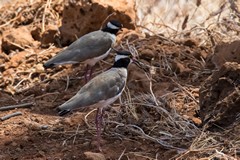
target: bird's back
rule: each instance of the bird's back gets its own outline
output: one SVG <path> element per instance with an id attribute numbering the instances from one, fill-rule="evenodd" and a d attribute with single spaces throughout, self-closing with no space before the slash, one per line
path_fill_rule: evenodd
<path id="1" fill-rule="evenodd" d="M 127 70 L 124 68 L 111 68 L 111 69 L 95 77 L 84 86 L 83 86 L 77 94 L 69 100 L 57 108 L 62 111 L 65 110 L 71 110 L 75 108 L 82 107 L 87 107 L 89 106 L 98 104 L 99 102 L 104 103 L 104 102 L 109 103 L 111 103 L 116 100 L 123 90 L 125 86 L 127 75 Z M 112 98 L 114 98 L 112 100 L 108 101 L 108 100 Z M 104 104 L 107 105 L 109 104 Z"/>
<path id="2" fill-rule="evenodd" d="M 89 59 L 100 56 L 107 52 L 111 47 L 111 46 L 115 41 L 115 37 L 109 33 L 98 30 L 100 31 L 95 31 L 87 34 L 83 36 L 74 42 L 67 48 L 59 53 L 54 57 L 49 60 L 44 64 L 45 68 L 51 67 L 56 65 L 65 64 L 72 64 L 76 63 L 83 62 Z"/>

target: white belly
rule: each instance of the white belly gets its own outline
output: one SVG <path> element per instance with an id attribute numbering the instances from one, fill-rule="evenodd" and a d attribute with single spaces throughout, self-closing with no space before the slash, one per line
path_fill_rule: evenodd
<path id="1" fill-rule="evenodd" d="M 90 59 L 87 60 L 83 62 L 83 63 L 87 64 L 91 66 L 93 66 L 99 61 L 107 57 L 110 52 L 111 48 L 107 51 L 107 52 L 102 55 L 101 56 Z"/>
<path id="2" fill-rule="evenodd" d="M 102 55 L 101 56 L 90 59 L 87 60 L 83 62 L 83 63 L 87 64 L 91 66 L 93 66 L 99 61 L 107 57 L 111 50 L 111 47 L 107 52 Z M 110 37 L 112 41 L 112 46 L 116 41 L 116 36 L 112 34 L 108 33 L 107 33 Z"/>

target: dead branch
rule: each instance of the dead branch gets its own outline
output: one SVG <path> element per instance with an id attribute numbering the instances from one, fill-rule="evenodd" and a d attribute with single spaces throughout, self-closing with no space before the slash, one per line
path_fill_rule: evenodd
<path id="1" fill-rule="evenodd" d="M 234 0 L 229 0 L 230 6 L 230 7 L 235 13 L 238 17 L 239 19 L 240 17 L 240 11 L 239 13 L 238 9 L 237 5 L 236 5 Z"/>
<path id="2" fill-rule="evenodd" d="M 100 29 L 102 29 L 105 22 L 112 16 L 116 15 L 116 12 L 114 12 L 112 13 L 106 17 L 104 21 L 103 21 L 101 26 Z"/>
<path id="3" fill-rule="evenodd" d="M 10 118 L 21 115 L 23 114 L 20 112 L 15 112 L 10 114 L 9 114 L 0 118 L 1 121 L 4 121 Z"/>
<path id="4" fill-rule="evenodd" d="M 6 111 L 11 110 L 17 108 L 28 108 L 34 105 L 34 103 L 32 102 L 28 103 L 27 103 L 15 105 L 6 106 L 0 107 L 0 111 Z"/>

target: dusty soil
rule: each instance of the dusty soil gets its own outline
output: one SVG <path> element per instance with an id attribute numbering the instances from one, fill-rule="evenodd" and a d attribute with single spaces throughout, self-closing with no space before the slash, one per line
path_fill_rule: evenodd
<path id="1" fill-rule="evenodd" d="M 204 100 L 204 104 L 210 104 L 214 108 L 216 102 L 221 103 L 221 96 L 213 100 L 210 95 L 217 90 L 222 91 L 225 86 L 208 78 L 216 69 L 211 55 L 213 49 L 211 45 L 200 46 L 198 41 L 191 38 L 171 40 L 160 35 L 148 36 L 142 36 L 135 31 L 126 29 L 119 35 L 118 48 L 120 43 L 126 48 L 136 49 L 141 62 L 148 66 L 149 71 L 145 72 L 132 64 L 129 68 L 129 74 L 127 86 L 121 98 L 106 110 L 104 117 L 104 130 L 102 136 L 102 153 L 97 149 L 95 137 L 96 133 L 94 122 L 95 110 L 83 110 L 64 117 L 59 117 L 55 108 L 73 96 L 84 84 L 83 74 L 84 68 L 83 64 L 62 66 L 51 69 L 44 70 L 42 64 L 61 50 L 59 44 L 57 32 L 52 25 L 46 25 L 46 31 L 40 35 L 38 30 L 42 23 L 37 23 L 42 17 L 33 19 L 33 15 L 20 14 L 26 19 L 16 18 L 11 25 L 1 26 L 1 40 L 2 50 L 0 54 L 0 69 L 1 73 L 0 80 L 0 107 L 19 104 L 33 103 L 27 107 L 4 111 L 0 111 L 0 117 L 19 111 L 23 114 L 0 122 L 0 159 L 91 159 L 95 160 L 114 159 L 134 159 L 138 160 L 153 159 L 167 160 L 172 159 L 218 159 L 222 158 L 231 159 L 240 159 L 239 148 L 239 136 L 240 132 L 239 125 L 239 98 L 231 99 L 231 92 L 236 98 L 239 93 L 239 82 L 235 76 L 235 86 L 231 86 L 224 98 L 229 97 L 232 106 L 230 112 L 217 112 L 203 107 L 202 112 L 207 113 L 201 118 L 203 119 L 209 116 L 222 115 L 219 117 L 231 117 L 233 111 L 235 118 L 225 126 L 219 127 L 217 131 L 209 131 L 205 125 L 203 126 L 197 112 L 200 108 L 199 101 L 199 96 Z M 109 57 L 95 66 L 94 76 L 110 67 L 113 61 L 113 52 Z M 63 7 L 58 3 L 54 5 L 54 12 L 61 13 Z M 40 4 L 35 4 L 27 9 L 33 10 Z M 54 20 L 46 15 L 46 21 L 50 23 Z M 12 14 L 4 12 L 6 18 Z M 199 93 L 200 88 L 205 91 L 203 94 Z M 232 70 L 239 74 L 239 70 Z M 228 76 L 222 75 L 220 76 L 229 78 Z"/>

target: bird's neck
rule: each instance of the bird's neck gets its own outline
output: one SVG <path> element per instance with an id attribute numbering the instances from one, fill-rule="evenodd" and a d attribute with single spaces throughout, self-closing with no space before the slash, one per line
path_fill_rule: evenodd
<path id="1" fill-rule="evenodd" d="M 112 67 L 113 68 L 127 68 L 131 61 L 129 58 L 123 58 L 125 59 L 120 59 L 116 61 L 115 62 Z"/>
<path id="2" fill-rule="evenodd" d="M 116 35 L 118 31 L 118 29 L 113 29 L 106 27 L 101 30 L 104 32 L 106 32 Z"/>

